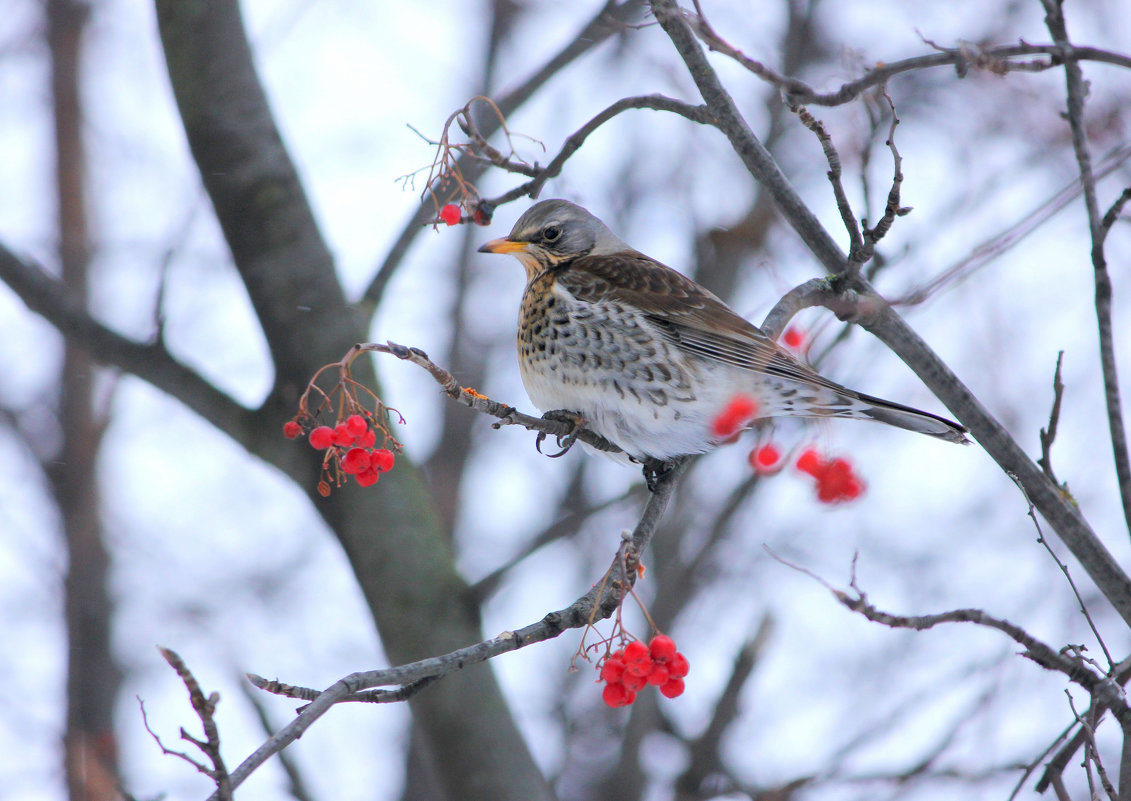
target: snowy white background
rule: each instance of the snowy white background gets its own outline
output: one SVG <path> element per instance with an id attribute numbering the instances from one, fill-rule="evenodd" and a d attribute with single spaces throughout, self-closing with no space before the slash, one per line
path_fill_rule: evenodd
<path id="1" fill-rule="evenodd" d="M 911 614 L 974 606 L 1013 621 L 1053 645 L 1094 642 L 1054 562 L 1037 543 L 1024 499 L 978 447 L 959 448 L 880 427 L 843 423 L 814 430 L 828 448 L 851 454 L 869 487 L 862 501 L 833 509 L 818 507 L 804 478 L 788 473 L 769 481 L 744 508 L 715 582 L 673 631 L 694 665 L 686 696 L 666 707 L 685 735 L 699 732 L 740 645 L 766 613 L 775 619 L 771 643 L 743 700 L 745 713 L 724 742 L 727 755 L 750 782 L 770 783 L 821 770 L 846 740 L 845 720 L 873 730 L 843 766 L 852 777 L 900 769 L 964 721 L 942 765 L 966 772 L 1033 759 L 1071 721 L 1062 680 L 1017 657 L 1017 646 L 996 633 L 952 625 L 923 634 L 890 631 L 849 615 L 814 581 L 768 558 L 762 544 L 843 587 L 857 552 L 859 582 L 880 608 Z M 385 660 L 343 554 L 299 489 L 149 385 L 124 376 L 99 464 L 118 612 L 113 647 L 126 673 L 118 724 L 126 786 L 139 798 L 203 799 L 210 783 L 159 751 L 142 728 L 135 695 L 144 698 L 152 726 L 172 741 L 179 725 L 194 726 L 183 688 L 153 646 L 172 646 L 223 700 L 218 716 L 231 765 L 263 739 L 237 685 L 242 670 L 316 687 Z M 262 79 L 348 291 L 357 297 L 419 200 L 395 179 L 428 163 L 432 152 L 405 124 L 430 134 L 475 90 L 486 17 L 477 4 L 250 1 L 243 4 Z M 188 154 L 167 81 L 151 6 L 140 0 L 96 2 L 84 65 L 97 317 L 129 337 L 151 333 L 159 261 L 175 247 L 167 279 L 167 334 L 172 352 L 242 401 L 257 403 L 272 382 L 264 345 Z M 1048 414 L 1056 352 L 1065 349 L 1065 404 L 1053 462 L 1097 532 L 1122 564 L 1131 563 L 1106 437 L 1083 206 L 1078 200 L 990 266 L 906 313 L 914 326 L 1033 455 Z M 884 251 L 902 257 L 878 282 L 889 297 L 918 286 L 1033 209 L 1074 177 L 1070 149 L 1026 146 L 1025 129 L 1065 142 L 1061 74 L 955 77 L 940 69 L 931 107 L 907 114 L 898 134 L 912 215 L 897 222 Z M 60 799 L 64 663 L 60 592 L 66 565 L 46 484 L 20 438 L 0 427 L 0 796 L 17 801 Z M 740 215 L 752 184 L 719 134 L 653 112 L 625 114 L 593 137 L 542 195 L 570 197 L 606 219 L 632 245 L 680 269 L 689 267 L 693 232 Z M 37 1 L 7 0 L 0 18 L 0 240 L 52 265 L 54 222 L 48 64 Z M 925 53 L 916 29 L 933 41 L 1048 41 L 1038 2 L 1021 3 L 1002 32 L 1006 4 L 912 4 L 876 0 L 825 5 L 844 69 L 805 77 L 828 88 L 855 74 L 853 66 Z M 560 484 L 559 464 L 541 459 L 521 431 L 493 432 L 482 422 L 486 464 L 468 487 L 459 538 L 461 567 L 471 579 L 484 576 L 544 524 L 534 490 Z M 508 123 L 555 149 L 563 137 L 618 96 L 656 91 L 695 99 L 665 36 L 653 25 L 627 35 L 633 58 L 610 61 L 608 42 L 552 83 Z M 395 799 L 401 788 L 407 711 L 384 707 L 336 709 L 291 749 L 320 799 Z M 637 511 L 630 503 L 598 516 L 577 542 L 556 544 L 528 560 L 487 607 L 486 634 L 527 624 L 583 593 Z M 538 760 L 552 773 L 567 765 L 553 705 L 598 703 L 591 677 L 565 674 L 576 635 L 500 658 L 494 665 Z M 463 228 L 421 235 L 397 275 L 370 333 L 432 350 L 443 344 L 453 257 L 465 245 Z M 51 395 L 62 348 L 55 332 L 0 285 L 0 405 L 27 410 Z M 494 353 L 488 395 L 525 405 L 510 343 L 523 274 L 513 261 L 485 256 L 470 291 L 483 304 L 472 330 Z M 856 331 L 823 367 L 831 377 L 876 395 L 943 411 L 912 374 L 876 341 Z M 599 4 L 533 3 L 504 49 L 498 74 L 519 79 L 569 38 Z M 820 272 L 790 231 L 777 231 L 772 254 L 750 263 L 734 306 L 758 321 L 784 290 Z M 427 378 L 407 366 L 378 363 L 391 400 L 410 420 L 403 433 L 411 457 L 441 446 L 431 417 L 441 400 Z M 776 7 L 753 19 L 746 3 L 706 3 L 715 26 L 746 52 L 774 64 L 782 19 Z M 795 131 L 778 155 L 833 235 L 844 240 L 815 141 Z M 1127 43 L 1125 6 L 1095 2 L 1068 6 L 1070 30 L 1078 42 L 1118 49 Z M 1119 226 L 1109 241 L 1118 344 L 1131 344 L 1129 239 Z M 819 111 L 842 148 L 854 201 L 859 199 L 852 145 L 865 131 L 858 107 Z M 1131 636 L 1074 564 L 1073 573 L 1117 660 L 1131 647 Z M 767 120 L 761 84 L 716 56 L 756 131 Z M 1128 91 L 1131 73 L 1088 64 L 1095 106 Z M 743 453 L 730 448 L 695 476 L 707 498 L 717 477 L 741 476 Z M 589 472 L 595 494 L 619 495 L 638 475 L 610 463 Z M 678 773 L 682 757 L 672 741 L 654 734 L 649 768 L 658 778 Z M 244 787 L 248 798 L 284 798 L 278 766 L 268 764 Z M 608 192 L 627 179 L 644 192 L 628 215 L 615 211 Z M 505 233 L 525 204 L 501 208 L 491 228 L 470 231 L 473 243 Z M 839 328 L 829 314 L 811 310 L 801 319 L 827 343 Z M 922 798 L 974 797 L 938 781 L 910 794 Z M 1016 778 L 1005 774 L 976 791 L 986 798 L 1006 798 Z M 811 797 L 870 797 L 868 784 L 858 781 Z M 1127 181 L 1126 172 L 1100 184 L 1107 203 Z M 882 188 L 891 164 L 878 157 L 869 168 Z M 1119 142 L 1119 127 L 1100 133 L 1099 153 Z M 294 705 L 271 700 L 277 723 L 287 720 Z M 511 178 L 491 176 L 484 195 L 511 186 Z"/>

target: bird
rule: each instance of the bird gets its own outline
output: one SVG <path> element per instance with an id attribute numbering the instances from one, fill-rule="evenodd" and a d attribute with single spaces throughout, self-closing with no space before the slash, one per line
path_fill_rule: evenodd
<path id="1" fill-rule="evenodd" d="M 648 466 L 670 464 L 683 457 L 708 451 L 721 444 L 715 423 L 735 398 L 747 398 L 754 418 L 789 416 L 872 420 L 956 443 L 968 443 L 964 426 L 934 414 L 857 392 L 823 377 L 692 279 L 629 246 L 585 208 L 560 198 L 538 202 L 521 215 L 507 236 L 484 243 L 478 252 L 515 255 L 525 269 L 526 283 L 519 311 L 517 341 L 521 377 L 529 398 L 547 417 L 564 415 L 619 447 L 631 460 Z"/>

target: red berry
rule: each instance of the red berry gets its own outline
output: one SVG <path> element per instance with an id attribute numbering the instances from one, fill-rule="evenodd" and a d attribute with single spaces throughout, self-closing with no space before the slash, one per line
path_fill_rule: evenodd
<path id="1" fill-rule="evenodd" d="M 801 347 L 804 341 L 804 333 L 796 327 L 792 326 L 785 331 L 782 338 L 787 347 L 796 349 Z"/>
<path id="2" fill-rule="evenodd" d="M 647 685 L 647 675 L 639 675 L 632 673 L 629 667 L 622 677 L 621 684 L 627 689 L 635 693 Z"/>
<path id="3" fill-rule="evenodd" d="M 289 439 L 294 439 L 300 436 L 302 432 L 301 426 L 296 421 L 292 420 L 285 423 L 283 427 L 284 436 Z"/>
<path id="4" fill-rule="evenodd" d="M 608 683 L 616 683 L 620 682 L 625 670 L 625 664 L 620 659 L 610 658 L 603 663 L 600 673 L 600 679 Z"/>
<path id="5" fill-rule="evenodd" d="M 684 680 L 677 678 L 673 678 L 659 687 L 660 691 L 665 697 L 673 698 L 683 694 L 685 687 Z"/>
<path id="6" fill-rule="evenodd" d="M 821 481 L 817 487 L 817 497 L 820 502 L 829 504 L 836 503 L 840 498 L 839 492 L 834 484 L 829 482 Z"/>
<path id="7" fill-rule="evenodd" d="M 622 684 L 607 684 L 602 693 L 602 698 L 607 705 L 613 708 L 617 708 L 629 705 L 635 700 L 635 692 L 627 689 Z"/>
<path id="8" fill-rule="evenodd" d="M 472 219 L 475 224 L 482 226 L 486 226 L 490 224 L 492 219 L 491 215 L 485 212 L 481 208 L 476 208 L 472 216 Z"/>
<path id="9" fill-rule="evenodd" d="M 311 446 L 317 449 L 322 450 L 330 447 L 333 443 L 333 429 L 327 426 L 318 426 L 311 431 L 308 440 Z"/>
<path id="10" fill-rule="evenodd" d="M 372 429 L 367 429 L 362 435 L 355 437 L 354 444 L 360 447 L 367 448 L 371 448 L 375 445 L 376 439 L 376 432 Z"/>
<path id="11" fill-rule="evenodd" d="M 625 646 L 623 658 L 627 666 L 635 663 L 639 663 L 650 659 L 649 650 L 647 646 L 640 640 L 635 640 Z"/>
<path id="12" fill-rule="evenodd" d="M 642 676 L 646 678 L 654 666 L 654 662 L 649 656 L 643 660 L 635 662 L 626 663 L 626 672 L 633 675 Z"/>
<path id="13" fill-rule="evenodd" d="M 394 453 L 387 449 L 378 449 L 372 451 L 369 455 L 371 468 L 378 472 L 386 472 L 392 469 L 395 461 Z"/>
<path id="14" fill-rule="evenodd" d="M 817 491 L 818 500 L 827 503 L 836 503 L 855 499 L 863 493 L 863 485 L 859 478 L 853 474 L 833 474 L 829 473 L 822 477 L 818 484 Z"/>
<path id="15" fill-rule="evenodd" d="M 781 458 L 781 455 L 777 447 L 771 443 L 767 443 L 751 452 L 749 459 L 751 465 L 756 472 L 763 474 L 768 474 L 774 472 Z"/>
<path id="16" fill-rule="evenodd" d="M 376 483 L 379 479 L 379 473 L 370 469 L 357 473 L 355 477 L 358 484 L 363 487 L 367 487 Z"/>
<path id="17" fill-rule="evenodd" d="M 808 448 L 799 457 L 796 463 L 797 469 L 801 471 L 809 474 L 819 479 L 824 470 L 824 461 L 818 452 L 812 448 Z"/>
<path id="18" fill-rule="evenodd" d="M 689 672 L 689 663 L 686 657 L 681 653 L 677 652 L 667 664 L 669 675 L 672 679 L 683 679 Z"/>
<path id="19" fill-rule="evenodd" d="M 829 460 L 825 465 L 825 474 L 831 478 L 838 480 L 842 480 L 852 476 L 853 469 L 850 463 L 844 459 L 839 457 Z"/>
<path id="20" fill-rule="evenodd" d="M 346 430 L 352 437 L 357 438 L 365 434 L 369 429 L 368 424 L 364 417 L 358 414 L 354 414 L 349 416 L 345 422 Z"/>
<path id="21" fill-rule="evenodd" d="M 332 441 L 335 446 L 347 447 L 353 444 L 353 437 L 348 431 L 345 423 L 339 423 L 333 430 Z"/>
<path id="22" fill-rule="evenodd" d="M 649 650 L 651 658 L 656 662 L 664 663 L 670 660 L 675 654 L 677 650 L 675 643 L 671 638 L 665 635 L 660 634 L 653 637 L 650 643 Z"/>
<path id="23" fill-rule="evenodd" d="M 646 678 L 648 684 L 658 686 L 663 685 L 669 681 L 670 677 L 670 672 L 666 665 L 659 664 L 655 664 L 651 671 Z"/>
<path id="24" fill-rule="evenodd" d="M 462 215 L 460 207 L 454 204 L 446 204 L 440 211 L 439 216 L 441 220 L 449 226 L 457 225 L 460 222 Z"/>
<path id="25" fill-rule="evenodd" d="M 712 422 L 712 432 L 715 439 L 725 439 L 737 433 L 748 423 L 757 416 L 758 404 L 755 399 L 746 395 L 736 394 Z"/>
<path id="26" fill-rule="evenodd" d="M 370 456 L 369 452 L 361 448 L 355 447 L 350 449 L 342 459 L 342 468 L 346 473 L 353 474 L 357 474 L 366 471 L 370 468 Z"/>

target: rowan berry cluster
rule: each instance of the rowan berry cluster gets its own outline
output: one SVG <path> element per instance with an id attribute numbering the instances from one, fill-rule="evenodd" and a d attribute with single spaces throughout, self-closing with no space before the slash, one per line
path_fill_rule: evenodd
<path id="1" fill-rule="evenodd" d="M 323 476 L 318 485 L 318 492 L 324 496 L 329 495 L 331 480 L 340 486 L 349 475 L 361 486 L 367 487 L 377 483 L 381 473 L 391 470 L 395 462 L 395 453 L 388 446 L 399 447 L 382 426 L 371 422 L 372 414 L 362 408 L 359 413 L 350 414 L 334 426 L 320 425 L 310 428 L 307 438 L 312 447 L 326 452 L 323 462 Z M 309 417 L 302 414 L 284 424 L 283 433 L 288 439 L 296 439 L 305 432 L 304 423 L 309 424 Z M 381 447 L 377 447 L 378 431 L 385 437 Z"/>
<path id="2" fill-rule="evenodd" d="M 465 220 L 460 206 L 453 203 L 449 203 L 442 207 L 439 213 L 438 220 L 449 226 L 454 226 Z M 468 220 L 480 226 L 486 226 L 490 224 L 491 220 L 491 216 L 482 209 L 477 206 L 472 212 Z"/>
<path id="3" fill-rule="evenodd" d="M 601 697 L 608 706 L 616 708 L 632 704 L 638 692 L 649 684 L 657 686 L 664 697 L 673 698 L 683 694 L 685 687 L 683 680 L 689 672 L 689 663 L 685 656 L 677 650 L 674 641 L 666 635 L 658 634 L 646 645 L 642 640 L 634 640 L 611 654 L 599 665 L 600 680 L 606 683 Z"/>
<path id="4" fill-rule="evenodd" d="M 850 462 L 840 457 L 825 459 L 816 449 L 810 448 L 802 452 L 796 462 L 797 469 L 812 476 L 817 482 L 816 490 L 818 500 L 824 503 L 832 504 L 844 502 L 856 499 L 863 493 L 865 486 L 862 480 L 856 473 Z"/>

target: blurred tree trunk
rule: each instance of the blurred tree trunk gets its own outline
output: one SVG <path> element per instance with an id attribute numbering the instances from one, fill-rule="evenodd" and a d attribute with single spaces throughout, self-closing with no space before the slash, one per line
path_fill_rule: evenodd
<path id="1" fill-rule="evenodd" d="M 108 556 L 103 540 L 95 466 L 102 428 L 93 411 L 94 366 L 89 354 L 67 340 L 59 384 L 58 414 L 62 437 L 57 457 L 45 467 L 61 516 L 68 560 L 64 601 L 68 647 L 66 731 L 64 737 L 64 768 L 71 801 L 98 801 L 121 798 L 112 719 L 121 677 L 110 651 L 110 621 L 113 606 L 107 591 Z M 79 302 L 86 305 L 90 251 L 87 220 L 82 108 L 79 87 L 83 31 L 91 9 L 81 0 L 46 0 L 56 146 L 59 255 L 62 279 Z"/>
<path id="2" fill-rule="evenodd" d="M 478 607 L 454 564 L 450 538 L 419 470 L 405 458 L 373 488 L 343 487 L 324 499 L 314 491 L 320 456 L 310 448 L 297 449 L 281 437 L 280 424 L 296 411 L 296 402 L 312 374 L 366 337 L 366 322 L 357 306 L 348 303 L 302 185 L 277 128 L 255 68 L 237 0 L 156 0 L 157 19 L 170 80 L 191 151 L 271 352 L 276 376 L 274 392 L 261 408 L 241 421 L 242 430 L 228 432 L 259 456 L 278 465 L 300 482 L 342 545 L 375 620 L 386 652 L 395 664 L 454 650 L 482 639 Z M 438 787 L 453 801 L 535 801 L 553 796 L 521 736 L 489 666 L 476 665 L 446 678 L 411 699 L 414 723 L 435 768 Z M 354 378 L 380 392 L 369 362 L 360 360 L 353 367 Z"/>

